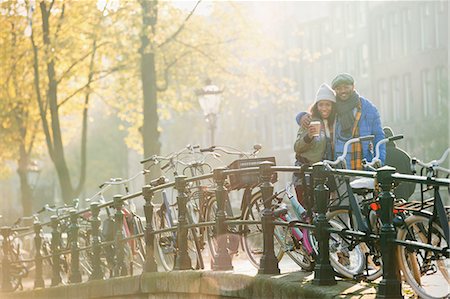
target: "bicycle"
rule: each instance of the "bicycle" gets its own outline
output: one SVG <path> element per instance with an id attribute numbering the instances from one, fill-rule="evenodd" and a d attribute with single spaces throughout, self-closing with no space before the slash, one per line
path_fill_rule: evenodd
<path id="1" fill-rule="evenodd" d="M 409 210 L 412 214 L 402 221 L 397 233 L 397 239 L 401 241 L 414 241 L 419 242 L 443 249 L 447 249 L 447 254 L 441 250 L 433 250 L 423 247 L 419 248 L 411 246 L 397 246 L 397 257 L 399 266 L 404 279 L 421 298 L 450 298 L 450 291 L 447 285 L 450 285 L 450 263 L 448 250 L 450 242 L 449 235 L 450 207 L 444 207 L 441 196 L 439 191 L 439 187 L 425 188 L 421 187 L 421 202 L 409 202 L 397 207 L 399 208 Z M 444 174 L 447 178 L 450 176 L 450 170 L 439 166 L 443 163 L 450 152 L 450 147 L 444 153 L 440 159 L 425 163 L 415 158 L 412 161 L 413 173 L 416 173 L 415 169 L 417 164 L 422 167 L 421 174 L 426 171 L 426 177 L 430 179 L 438 177 L 439 172 Z M 424 199 L 424 193 L 428 191 L 433 191 L 433 197 L 428 199 Z"/>
<path id="2" fill-rule="evenodd" d="M 136 208 L 133 202 L 123 201 L 124 205 L 122 206 L 121 211 L 123 213 L 122 232 L 123 237 L 128 240 L 125 244 L 124 248 L 125 254 L 125 264 L 129 264 L 129 271 L 121 270 L 124 272 L 128 272 L 132 275 L 135 271 L 142 272 L 145 261 L 144 227 L 141 217 L 136 213 Z M 126 195 L 130 193 L 128 183 L 134 180 L 141 175 L 148 173 L 148 170 L 144 170 L 137 173 L 128 179 L 116 178 L 112 178 L 106 181 L 99 186 L 100 190 L 89 198 L 84 199 L 86 202 L 90 202 L 97 198 L 97 202 L 101 204 L 107 203 L 104 195 L 107 190 L 114 186 L 123 186 Z M 115 234 L 114 230 L 115 224 L 114 214 L 110 210 L 112 206 L 106 207 L 106 218 L 102 221 L 101 238 L 102 241 L 111 242 L 115 240 Z M 114 255 L 114 245 L 107 245 L 102 247 L 106 257 L 102 260 L 103 273 L 109 273 L 111 277 L 117 262 L 113 259 Z M 92 274 L 93 269 L 91 263 L 84 266 L 88 274 Z M 92 257 L 88 255 L 86 260 L 91 261 Z M 86 217 L 90 217 L 90 213 L 87 213 Z M 89 241 L 86 245 L 91 245 Z"/>
<path id="3" fill-rule="evenodd" d="M 345 190 L 342 194 L 338 191 L 338 195 L 335 200 L 330 203 L 327 215 L 331 227 L 342 231 L 347 230 L 356 230 L 361 231 L 369 235 L 378 235 L 381 227 L 381 222 L 379 216 L 379 212 L 378 193 L 375 186 L 375 180 L 372 178 L 362 178 L 350 181 L 347 177 L 337 185 L 343 185 Z M 378 278 L 382 275 L 382 262 L 379 242 L 375 239 L 371 238 L 366 238 L 362 239 L 331 232 L 330 237 L 330 262 L 335 271 L 346 278 L 357 279 L 374 280 Z M 334 161 L 324 160 L 323 162 L 326 168 L 332 172 L 335 170 L 330 166 L 346 169 L 345 158 L 347 154 L 349 146 L 353 143 L 367 140 L 371 140 L 374 136 L 362 136 L 364 137 L 354 138 L 347 141 L 344 146 L 344 153 Z M 366 170 L 375 171 L 380 164 L 379 153 L 379 147 L 385 143 L 403 138 L 402 134 L 382 139 L 377 143 L 376 148 L 377 154 L 371 162 L 363 161 L 363 165 Z M 394 209 L 394 214 L 401 215 L 404 210 Z M 403 202 L 403 200 L 397 200 L 396 203 Z M 356 200 L 358 195 L 361 200 Z M 348 200 L 348 204 L 343 203 Z"/>
<path id="4" fill-rule="evenodd" d="M 258 185 L 258 177 L 253 174 L 245 175 L 229 175 L 224 187 L 230 192 L 244 189 L 240 206 L 240 215 L 234 215 L 229 195 L 225 200 L 225 211 L 227 216 L 227 220 L 250 220 L 251 215 L 247 212 L 251 202 L 261 201 L 261 193 L 258 189 L 254 190 Z M 220 152 L 233 156 L 238 156 L 240 159 L 234 161 L 226 167 L 229 169 L 243 168 L 256 166 L 263 161 L 270 161 L 275 163 L 275 157 L 257 158 L 257 155 L 262 147 L 258 144 L 254 144 L 252 152 L 244 152 L 228 146 L 212 146 L 208 148 L 200 149 L 200 152 L 208 152 L 215 153 Z M 247 226 L 239 225 L 228 225 L 227 246 L 228 252 L 232 255 L 238 254 L 239 246 L 241 243 L 243 251 L 247 253 L 245 245 L 242 241 L 245 230 L 249 230 Z M 216 226 L 207 227 L 207 239 L 211 256 L 217 255 L 217 237 Z M 205 220 L 215 222 L 217 210 L 217 201 L 214 195 L 209 201 L 207 206 Z M 273 183 L 276 179 L 276 176 L 274 176 Z"/>
<path id="5" fill-rule="evenodd" d="M 174 177 L 179 176 L 178 167 L 179 165 L 183 166 L 182 174 L 188 176 L 196 176 L 211 172 L 213 168 L 203 159 L 198 159 L 195 155 L 200 153 L 194 151 L 200 147 L 188 145 L 176 152 L 168 156 L 159 156 L 155 155 L 141 161 L 140 163 L 153 162 L 147 169 L 163 162 L 168 162 L 160 168 L 165 172 L 171 170 Z M 187 192 L 188 199 L 187 204 L 187 218 L 188 224 L 195 224 L 204 221 L 204 217 L 206 209 L 207 203 L 214 194 L 207 185 L 198 181 L 187 185 Z M 174 269 L 177 250 L 177 231 L 167 231 L 155 235 L 155 241 L 160 263 L 167 272 Z M 153 224 L 156 230 L 161 230 L 173 228 L 177 226 L 176 202 L 170 200 L 166 190 L 162 190 L 162 203 L 156 210 L 154 214 Z M 204 261 L 201 253 L 204 248 L 204 236 L 205 228 L 189 228 L 188 235 L 188 253 L 191 259 L 196 262 L 195 269 L 204 269 Z M 159 184 L 165 183 L 165 178 L 161 176 Z M 190 162 L 182 161 L 188 157 L 192 158 Z"/>
<path id="6" fill-rule="evenodd" d="M 285 253 L 298 265 L 305 271 L 313 271 L 315 264 L 315 253 L 312 247 L 310 234 L 307 229 L 296 227 L 295 224 L 302 223 L 309 223 L 308 211 L 300 204 L 291 189 L 293 188 L 293 182 L 287 184 L 285 188 L 277 192 L 268 199 L 271 203 L 274 212 L 275 224 L 274 235 L 275 241 L 275 254 L 279 262 Z M 242 240 L 242 244 L 247 255 L 251 263 L 257 268 L 263 253 L 262 249 L 263 241 L 263 233 L 261 224 L 249 224 L 244 226 L 244 232 Z M 244 219 L 261 221 L 261 215 L 264 209 L 264 202 L 261 197 L 255 197 L 250 203 L 244 214 Z M 287 197 L 291 208 L 282 201 Z M 302 169 L 301 174 L 304 174 Z"/>
<path id="7" fill-rule="evenodd" d="M 2 267 L 0 272 L 2 285 L 2 290 L 8 291 L 23 290 L 22 279 L 28 276 L 29 270 L 23 261 L 24 260 L 20 252 L 21 242 L 17 236 L 18 232 L 30 230 L 27 227 L 23 228 L 17 227 L 13 228 L 5 227 L 0 227 L 0 234 L 2 237 L 0 258 Z"/>

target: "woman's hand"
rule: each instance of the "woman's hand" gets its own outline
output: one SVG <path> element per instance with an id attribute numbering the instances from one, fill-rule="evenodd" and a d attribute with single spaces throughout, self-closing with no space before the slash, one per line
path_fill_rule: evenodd
<path id="1" fill-rule="evenodd" d="M 320 131 L 320 127 L 319 127 L 316 125 L 309 124 L 308 127 L 308 135 L 309 139 L 313 139 L 315 135 L 316 136 L 319 135 Z"/>

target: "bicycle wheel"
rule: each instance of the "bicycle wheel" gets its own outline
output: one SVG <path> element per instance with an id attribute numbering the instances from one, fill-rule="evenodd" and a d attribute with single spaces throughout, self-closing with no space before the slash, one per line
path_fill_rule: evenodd
<path id="1" fill-rule="evenodd" d="M 162 267 L 167 271 L 170 271 L 174 269 L 176 253 L 177 246 L 176 243 L 176 231 L 170 231 L 159 234 L 155 234 L 155 246 L 158 257 Z M 163 209 L 159 209 L 158 211 L 154 213 L 153 226 L 155 231 L 169 228 L 173 227 L 173 223 L 171 223 L 171 220 L 167 213 Z"/>
<path id="2" fill-rule="evenodd" d="M 239 246 L 240 238 L 235 225 L 228 226 L 228 232 L 226 237 L 227 241 L 227 248 L 230 255 L 237 254 Z M 217 254 L 217 229 L 215 225 L 208 226 L 206 230 L 206 236 L 210 253 L 212 258 Z M 217 208 L 218 210 L 217 201 L 215 196 L 211 196 L 208 201 L 205 216 L 205 220 L 208 222 L 215 222 L 216 220 Z M 234 215 L 228 215 L 232 213 L 231 206 L 228 206 L 227 213 L 227 218 L 228 216 L 232 217 Z M 229 205 L 229 202 L 226 203 Z"/>
<path id="3" fill-rule="evenodd" d="M 291 259 L 305 271 L 311 271 L 314 269 L 315 263 L 313 256 L 309 254 L 302 241 L 305 236 L 303 234 L 298 228 L 292 228 L 279 226 L 275 226 L 274 234 L 277 242 L 280 244 L 280 249 L 286 253 Z"/>
<path id="4" fill-rule="evenodd" d="M 217 252 L 217 234 L 216 227 L 217 226 L 213 225 L 212 226 L 208 226 L 206 230 L 206 236 L 209 249 L 211 257 L 213 258 L 216 256 Z M 208 222 L 212 221 L 216 222 L 216 215 L 218 207 L 217 205 L 217 201 L 214 196 L 208 202 L 206 211 L 205 220 Z"/>
<path id="5" fill-rule="evenodd" d="M 195 269 L 204 269 L 204 263 L 203 258 L 201 252 L 204 247 L 204 240 L 199 228 L 198 227 L 194 227 L 188 230 L 188 253 L 191 259 L 191 261 L 195 261 Z M 200 215 L 198 207 L 195 202 L 189 201 L 187 207 L 188 212 L 186 216 L 187 216 L 188 224 L 195 224 L 201 221 Z"/>
<path id="6" fill-rule="evenodd" d="M 242 235 L 241 240 L 242 246 L 250 261 L 253 266 L 259 269 L 261 257 L 263 256 L 263 237 L 262 224 L 243 224 L 241 228 Z M 264 206 L 261 192 L 257 192 L 253 194 L 249 204 L 243 211 L 243 220 L 257 221 L 261 221 L 262 217 L 262 211 L 264 210 Z M 280 244 L 275 237 L 274 247 L 274 251 L 277 258 L 280 261 L 285 251 L 281 250 Z M 276 227 L 275 231 L 277 231 Z"/>
<path id="7" fill-rule="evenodd" d="M 145 249 L 144 232 L 144 228 L 141 220 L 139 216 L 133 215 L 131 226 L 132 229 L 131 234 L 137 237 L 131 241 L 133 242 L 130 242 L 132 258 L 130 270 L 131 275 L 138 274 L 142 273 L 145 262 Z"/>
<path id="8" fill-rule="evenodd" d="M 330 254 L 330 265 L 340 274 L 346 278 L 353 278 L 362 275 L 365 269 L 365 252 L 369 252 L 367 246 L 350 236 L 347 236 L 335 233 L 331 233 L 329 242 Z M 340 230 L 353 230 L 351 215 L 349 210 L 344 209 L 328 212 L 327 217 L 331 227 Z M 378 271 L 380 267 L 378 266 L 371 265 L 370 270 L 369 269 L 367 274 L 368 279 L 372 278 L 372 274 Z M 317 253 L 318 248 L 317 241 L 313 233 L 312 232 L 310 241 Z"/>
<path id="9" fill-rule="evenodd" d="M 450 285 L 450 259 L 440 254 L 428 250 L 402 246 L 397 246 L 397 256 L 399 266 L 405 280 L 414 290 L 420 298 L 450 298 L 450 290 L 448 286 Z M 424 216 L 412 215 L 406 219 L 404 227 L 398 230 L 397 239 L 404 241 L 406 240 L 420 242 L 443 248 L 449 247 L 444 237 L 442 228 L 436 223 L 429 224 L 430 219 Z M 430 242 L 428 242 L 428 236 L 430 236 Z"/>

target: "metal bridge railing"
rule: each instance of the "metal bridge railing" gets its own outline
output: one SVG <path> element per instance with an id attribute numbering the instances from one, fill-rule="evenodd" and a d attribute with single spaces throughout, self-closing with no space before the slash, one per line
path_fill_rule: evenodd
<path id="1" fill-rule="evenodd" d="M 318 243 L 318 254 L 314 271 L 313 283 L 319 285 L 331 285 L 336 283 L 334 271 L 330 263 L 329 243 L 330 233 L 349 235 L 362 239 L 366 238 L 379 239 L 383 264 L 383 278 L 379 285 L 377 298 L 388 298 L 401 297 L 401 283 L 399 279 L 399 272 L 394 255 L 395 246 L 407 246 L 417 248 L 424 248 L 449 255 L 449 249 L 435 247 L 417 242 L 396 240 L 395 228 L 393 224 L 393 208 L 394 198 L 391 191 L 394 181 L 404 181 L 435 186 L 450 186 L 450 179 L 435 178 L 398 174 L 392 167 L 382 167 L 375 172 L 343 170 L 333 170 L 332 175 L 375 177 L 381 189 L 380 201 L 382 227 L 379 235 L 357 231 L 332 229 L 326 216 L 330 192 L 326 184 L 326 176 L 331 173 L 320 162 L 311 167 L 315 183 L 314 196 L 318 214 L 314 225 L 274 221 L 274 215 L 270 199 L 275 192 L 271 179 L 274 172 L 300 172 L 300 167 L 273 166 L 272 162 L 263 162 L 257 167 L 238 169 L 217 168 L 210 174 L 189 178 L 177 175 L 174 182 L 166 183 L 156 186 L 147 185 L 142 187 L 142 191 L 125 196 L 117 195 L 110 201 L 102 204 L 92 203 L 89 208 L 78 211 L 73 210 L 67 216 L 52 216 L 50 221 L 42 223 L 37 221 L 30 227 L 21 228 L 1 227 L 0 232 L 3 238 L 2 247 L 3 253 L 1 291 L 11 291 L 16 288 L 11 284 L 14 270 L 18 265 L 35 264 L 34 288 L 44 288 L 44 264 L 51 267 L 51 286 L 62 284 L 61 271 L 62 266 L 69 266 L 70 270 L 68 277 L 69 283 L 80 283 L 83 278 L 80 271 L 81 262 L 89 263 L 92 270 L 88 279 L 93 280 L 103 279 L 105 275 L 102 265 L 102 255 L 107 247 L 113 245 L 110 258 L 114 259 L 113 277 L 130 274 L 125 263 L 124 243 L 136 238 L 145 237 L 145 261 L 143 272 L 157 272 L 157 265 L 155 257 L 155 235 L 170 231 L 176 231 L 178 246 L 174 270 L 182 270 L 193 269 L 188 252 L 188 230 L 193 227 L 216 226 L 218 247 L 217 254 L 213 257 L 212 270 L 219 271 L 233 269 L 232 259 L 227 249 L 226 238 L 230 225 L 235 225 L 261 223 L 263 232 L 263 255 L 260 262 L 259 274 L 280 274 L 277 258 L 274 251 L 274 225 L 297 226 L 315 231 Z M 231 174 L 258 173 L 260 180 L 259 186 L 264 204 L 261 221 L 227 220 L 225 206 L 228 195 L 225 185 L 226 178 Z M 188 183 L 211 178 L 215 181 L 215 195 L 218 207 L 215 222 L 188 224 L 187 217 L 187 193 Z M 177 191 L 178 222 L 175 227 L 156 231 L 153 226 L 154 200 L 155 193 L 174 186 Z M 122 232 L 123 218 L 122 205 L 125 200 L 130 200 L 142 196 L 146 202 L 143 207 L 146 223 L 144 232 L 125 238 Z M 22 259 L 19 252 L 15 252 L 11 240 L 14 234 L 26 232 L 34 235 L 34 248 L 41 249 L 44 243 L 42 233 L 44 227 L 51 229 L 50 251 L 35 250 L 34 259 Z M 100 210 L 113 207 L 115 211 L 114 240 L 102 241 Z M 80 246 L 80 216 L 90 213 L 89 242 Z M 62 233 L 61 229 L 62 221 L 68 224 L 67 239 L 70 244 L 67 248 L 61 248 Z M 69 261 L 61 259 L 63 255 L 71 257 Z M 83 253 L 82 258 L 87 260 L 81 261 L 79 256 Z"/>

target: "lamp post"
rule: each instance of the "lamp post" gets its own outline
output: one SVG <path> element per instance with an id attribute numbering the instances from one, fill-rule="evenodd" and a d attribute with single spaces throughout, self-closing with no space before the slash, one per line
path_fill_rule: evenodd
<path id="1" fill-rule="evenodd" d="M 219 89 L 219 87 L 213 84 L 210 79 L 207 79 L 203 88 L 196 91 L 197 97 L 198 95 L 198 100 L 204 114 L 206 122 L 208 123 L 210 132 L 211 145 L 214 145 L 215 140 L 214 137 L 216 126 L 217 117 L 220 108 L 220 104 L 222 100 L 222 96 L 223 90 Z"/>
<path id="2" fill-rule="evenodd" d="M 27 170 L 27 179 L 29 183 L 30 188 L 32 193 L 31 195 L 33 195 L 34 191 L 35 188 L 39 179 L 41 169 L 40 168 L 37 161 L 33 160 L 29 163 Z"/>

